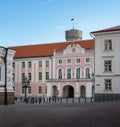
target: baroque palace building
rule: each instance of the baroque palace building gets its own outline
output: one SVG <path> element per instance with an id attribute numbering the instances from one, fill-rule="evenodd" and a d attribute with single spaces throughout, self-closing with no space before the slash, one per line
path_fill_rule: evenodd
<path id="1" fill-rule="evenodd" d="M 60 97 L 95 97 L 95 101 L 105 100 L 120 99 L 120 26 L 117 26 L 105 29 L 91 32 L 90 35 L 94 38 L 90 40 L 82 40 L 82 32 L 78 30 L 74 29 L 66 31 L 66 42 L 61 42 L 45 44 L 41 44 L 21 46 L 9 47 L 8 54 L 7 58 L 5 54 L 5 49 L 0 47 L 0 104 L 4 99 L 5 87 L 9 95 L 9 99 L 11 97 L 24 97 L 25 93 L 25 90 L 22 84 L 22 81 L 25 76 L 30 80 L 30 84 L 27 90 L 27 97 L 51 97 L 55 96 Z M 5 64 L 8 67 L 5 70 Z M 7 64 L 4 63 L 7 59 Z M 14 84 L 14 92 L 13 89 L 13 82 Z M 13 81 L 11 80 L 13 75 Z M 13 69 L 12 66 L 12 61 L 13 63 Z"/>
<path id="2" fill-rule="evenodd" d="M 24 92 L 25 94 L 24 88 L 22 85 L 22 81 L 25 76 L 30 80 L 30 87 L 28 87 L 27 92 L 27 96 L 32 97 L 48 96 L 49 97 L 55 96 L 62 97 L 92 97 L 94 92 L 94 80 L 92 76 L 94 73 L 94 40 L 82 40 L 82 32 L 78 30 L 73 29 L 71 30 L 66 31 L 66 42 L 60 42 L 48 44 L 44 44 L 32 45 L 23 46 L 11 47 L 11 49 L 16 51 L 16 53 L 14 57 L 13 70 L 14 83 L 15 91 L 15 96 L 18 97 L 23 96 L 24 98 Z"/>

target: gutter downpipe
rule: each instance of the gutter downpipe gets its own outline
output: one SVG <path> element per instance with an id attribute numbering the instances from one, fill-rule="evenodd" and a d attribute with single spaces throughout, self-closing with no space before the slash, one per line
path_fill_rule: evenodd
<path id="1" fill-rule="evenodd" d="M 7 60 L 8 48 L 5 48 L 6 51 L 5 56 L 5 105 L 9 105 L 8 104 L 7 91 Z"/>
<path id="2" fill-rule="evenodd" d="M 93 32 L 90 32 L 90 36 L 94 39 L 94 98 L 95 96 L 95 38 L 93 34 L 91 33 Z"/>

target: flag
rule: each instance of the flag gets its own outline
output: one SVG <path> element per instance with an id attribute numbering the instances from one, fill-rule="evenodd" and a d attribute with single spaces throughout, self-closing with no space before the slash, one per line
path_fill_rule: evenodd
<path id="1" fill-rule="evenodd" d="M 71 21 L 75 20 L 73 19 L 72 17 Z"/>

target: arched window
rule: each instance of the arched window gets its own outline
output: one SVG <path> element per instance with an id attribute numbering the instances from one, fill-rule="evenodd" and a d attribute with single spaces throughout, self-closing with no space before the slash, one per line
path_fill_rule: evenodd
<path id="1" fill-rule="evenodd" d="M 67 70 L 67 79 L 71 79 L 71 68 L 70 68 L 68 69 Z"/>
<path id="2" fill-rule="evenodd" d="M 76 71 L 76 79 L 80 79 L 80 68 L 77 68 Z"/>
<path id="3" fill-rule="evenodd" d="M 86 68 L 86 73 L 85 71 L 86 76 L 85 74 L 86 79 L 90 79 L 90 69 L 88 68 Z"/>
<path id="4" fill-rule="evenodd" d="M 59 69 L 58 72 L 58 78 L 61 79 L 62 79 L 62 69 Z"/>

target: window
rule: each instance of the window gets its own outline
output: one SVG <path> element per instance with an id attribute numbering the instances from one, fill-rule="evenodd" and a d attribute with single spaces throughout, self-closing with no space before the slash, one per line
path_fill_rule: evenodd
<path id="1" fill-rule="evenodd" d="M 39 67 L 42 67 L 42 61 L 39 61 Z"/>
<path id="2" fill-rule="evenodd" d="M 42 94 L 42 87 L 40 85 L 38 88 L 38 93 L 41 94 Z"/>
<path id="3" fill-rule="evenodd" d="M 112 50 L 112 40 L 105 40 L 104 45 L 104 49 L 107 50 Z"/>
<path id="4" fill-rule="evenodd" d="M 59 64 L 62 64 L 62 60 L 60 58 L 59 60 Z"/>
<path id="5" fill-rule="evenodd" d="M 71 79 L 71 68 L 70 68 L 68 69 L 67 70 L 67 79 Z"/>
<path id="6" fill-rule="evenodd" d="M 58 72 L 58 78 L 61 79 L 62 79 L 62 69 L 59 69 Z"/>
<path id="7" fill-rule="evenodd" d="M 80 68 L 77 68 L 76 71 L 76 79 L 80 79 Z"/>
<path id="8" fill-rule="evenodd" d="M 111 72 L 112 70 L 112 61 L 110 60 L 105 60 L 104 63 L 104 71 L 107 72 Z"/>
<path id="9" fill-rule="evenodd" d="M 50 79 L 49 78 L 49 72 L 46 72 L 46 80 Z"/>
<path id="10" fill-rule="evenodd" d="M 47 94 L 47 85 L 45 88 L 45 94 Z"/>
<path id="11" fill-rule="evenodd" d="M 25 89 L 23 85 L 22 88 L 22 94 L 25 94 Z"/>
<path id="12" fill-rule="evenodd" d="M 28 64 L 28 68 L 31 68 L 32 66 L 31 61 L 29 61 Z"/>
<path id="13" fill-rule="evenodd" d="M 31 87 L 29 85 L 28 90 L 28 94 L 31 94 Z"/>
<path id="14" fill-rule="evenodd" d="M 15 68 L 15 62 L 13 62 L 13 68 Z"/>
<path id="15" fill-rule="evenodd" d="M 90 58 L 86 58 L 86 63 L 89 62 L 90 62 Z"/>
<path id="16" fill-rule="evenodd" d="M 25 73 L 22 73 L 22 82 L 24 78 L 25 77 Z"/>
<path id="17" fill-rule="evenodd" d="M 22 62 L 22 68 L 25 68 L 25 62 Z"/>
<path id="18" fill-rule="evenodd" d="M 90 69 L 88 68 L 86 68 L 86 73 L 85 71 L 86 77 L 85 75 L 86 79 L 90 79 Z"/>
<path id="19" fill-rule="evenodd" d="M 67 59 L 67 63 L 71 63 L 71 59 Z"/>
<path id="20" fill-rule="evenodd" d="M 15 73 L 13 73 L 13 81 L 15 81 Z"/>
<path id="21" fill-rule="evenodd" d="M 39 72 L 39 80 L 42 80 L 42 72 Z"/>
<path id="22" fill-rule="evenodd" d="M 106 79 L 104 80 L 105 82 L 105 90 L 112 90 L 112 80 L 110 79 Z"/>
<path id="23" fill-rule="evenodd" d="M 77 58 L 76 61 L 76 63 L 80 63 L 80 58 Z"/>
<path id="24" fill-rule="evenodd" d="M 49 67 L 49 60 L 46 60 L 46 67 Z"/>
<path id="25" fill-rule="evenodd" d="M 32 77 L 30 72 L 29 74 L 28 72 L 28 80 L 31 80 L 31 76 Z"/>

